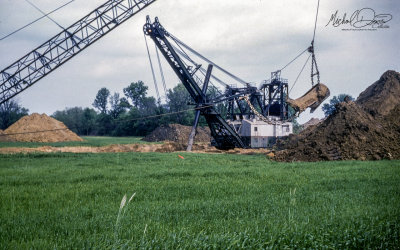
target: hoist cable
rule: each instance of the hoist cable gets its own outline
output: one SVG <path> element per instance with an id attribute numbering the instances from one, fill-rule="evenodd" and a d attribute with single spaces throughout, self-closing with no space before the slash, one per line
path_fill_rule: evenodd
<path id="1" fill-rule="evenodd" d="M 282 68 L 278 71 L 282 71 L 283 70 L 297 59 L 307 51 L 308 51 L 308 48 L 306 49 L 299 54 L 293 59 Z"/>
<path id="2" fill-rule="evenodd" d="M 312 55 L 311 70 L 311 83 L 313 87 L 314 85 L 314 77 L 316 74 L 317 78 L 317 82 L 319 85 L 320 81 L 320 75 L 317 64 L 314 49 L 314 43 L 316 31 L 317 19 L 318 21 L 319 4 L 320 0 L 318 0 L 316 16 L 315 21 L 313 36 L 313 38 L 311 42 L 311 46 L 309 49 Z M 314 65 L 315 67 L 315 74 L 314 71 Z"/>
<path id="3" fill-rule="evenodd" d="M 202 55 L 187 45 L 171 34 L 169 34 L 172 39 L 187 49 L 194 54 L 202 59 L 215 67 L 220 70 L 227 75 L 244 85 L 246 85 L 249 83 L 245 81 L 229 72 L 213 62 Z"/>
<path id="4" fill-rule="evenodd" d="M 160 100 L 160 97 L 158 88 L 156 79 L 154 70 L 150 54 L 147 41 L 146 35 L 144 33 L 145 42 L 147 51 L 150 64 L 153 78 L 154 83 L 157 96 L 158 100 Z"/>
<path id="5" fill-rule="evenodd" d="M 199 65 L 191 59 L 187 54 L 179 50 L 176 46 L 172 45 L 176 52 L 182 56 L 184 58 L 190 61 L 192 64 L 197 65 Z M 218 78 L 213 75 L 211 75 L 212 78 L 218 82 L 226 87 L 228 86 L 230 86 Z M 204 77 L 205 75 L 206 70 L 202 67 L 199 68 L 199 70 L 203 73 Z"/>
<path id="6" fill-rule="evenodd" d="M 192 64 L 197 65 L 199 65 L 191 59 L 185 52 L 180 50 L 176 47 L 173 45 L 172 45 L 176 52 L 180 55 L 185 59 L 191 62 Z M 211 75 L 211 78 L 215 79 L 216 81 L 220 83 L 226 87 L 229 85 L 225 83 L 224 82 L 213 75 Z M 206 71 L 200 64 L 199 70 L 205 78 L 206 74 Z M 212 86 L 216 88 L 219 93 L 222 94 L 222 92 L 211 82 L 213 81 L 209 81 L 209 82 Z M 184 61 L 185 65 L 187 64 Z"/>
<path id="7" fill-rule="evenodd" d="M 209 84 L 213 86 L 217 91 L 218 93 L 222 95 L 222 93 L 219 89 L 219 88 L 215 86 L 213 82 L 210 80 L 209 79 Z M 203 67 L 199 67 L 201 68 L 199 69 L 203 76 L 206 77 L 206 72 L 207 72 Z M 213 78 L 219 79 L 217 78 L 212 75 L 210 76 Z"/>
<path id="8" fill-rule="evenodd" d="M 40 17 L 25 25 L 12 32 L 1 38 L 0 37 L 0 41 L 18 32 L 27 27 L 44 18 L 60 9 L 71 3 L 76 0 L 71 0 L 63 5 Z"/>
<path id="9" fill-rule="evenodd" d="M 190 58 L 190 57 L 174 39 L 175 44 L 179 47 L 177 47 L 173 45 L 172 46 L 176 52 L 180 55 L 185 59 L 192 63 L 193 65 L 198 66 L 199 66 L 199 64 L 198 64 Z M 211 78 L 215 79 L 215 80 L 223 85 L 228 86 L 228 85 L 216 77 L 212 75 L 211 74 Z M 200 65 L 199 70 L 205 78 L 206 74 L 206 70 Z M 221 94 L 223 93 L 214 85 L 212 81 L 209 81 L 209 84 L 216 88 L 217 92 Z M 182 62 L 186 65 L 187 65 L 184 61 Z M 199 78 L 198 81 L 202 82 Z M 195 76 L 198 78 L 196 75 Z"/>
<path id="10" fill-rule="evenodd" d="M 319 6 L 320 0 L 318 0 L 317 9 L 316 15 L 314 28 L 313 37 L 312 41 L 314 41 L 316 32 L 317 18 L 318 20 Z"/>
<path id="11" fill-rule="evenodd" d="M 157 56 L 158 63 L 160 71 L 162 82 L 164 90 L 165 98 L 167 98 L 167 91 L 165 79 L 162 67 L 161 61 L 159 55 L 158 49 L 156 45 L 155 44 L 155 48 Z"/>
<path id="12" fill-rule="evenodd" d="M 296 84 L 299 78 L 308 62 L 311 56 L 311 54 L 310 54 L 307 59 L 302 68 L 293 84 L 288 93 L 289 95 L 291 92 L 291 91 Z"/>

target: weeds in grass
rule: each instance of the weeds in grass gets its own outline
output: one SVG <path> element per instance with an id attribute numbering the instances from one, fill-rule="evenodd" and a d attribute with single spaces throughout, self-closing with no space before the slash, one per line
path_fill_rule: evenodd
<path id="1" fill-rule="evenodd" d="M 128 203 L 126 203 L 127 199 L 126 193 L 123 197 L 121 201 L 120 206 L 117 217 L 115 225 L 114 236 L 115 243 L 118 243 L 119 241 L 120 222 L 120 220 L 124 217 L 126 210 L 127 212 L 128 206 L 129 204 L 136 194 L 136 192 L 132 194 L 132 195 L 128 201 Z"/>
<path id="2" fill-rule="evenodd" d="M 294 190 L 290 189 L 289 192 L 289 202 L 288 219 L 290 225 L 294 220 L 294 217 L 296 201 L 296 188 L 292 189 Z"/>

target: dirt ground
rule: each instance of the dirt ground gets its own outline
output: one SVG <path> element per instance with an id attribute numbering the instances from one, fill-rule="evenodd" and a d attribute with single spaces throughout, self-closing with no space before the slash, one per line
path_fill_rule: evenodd
<path id="1" fill-rule="evenodd" d="M 277 150 L 275 160 L 280 161 L 309 161 L 332 160 L 368 160 L 391 159 L 400 159 L 400 74 L 394 71 L 386 71 L 379 80 L 363 91 L 355 102 L 344 102 L 337 105 L 336 112 L 320 123 L 309 127 L 297 135 L 291 135 L 286 141 L 280 141 L 277 145 Z"/>
<path id="2" fill-rule="evenodd" d="M 55 119 L 50 117 L 45 114 L 40 115 L 40 114 L 35 113 L 23 117 L 2 132 L 8 136 L 0 136 L 0 141 L 30 142 L 54 142 L 77 141 L 84 141 L 80 137 L 66 127 L 65 124 Z"/>
<path id="3" fill-rule="evenodd" d="M 106 153 L 129 152 L 160 152 L 164 153 L 173 152 L 180 152 L 185 151 L 187 145 L 174 142 L 167 141 L 162 144 L 117 144 L 99 147 L 78 146 L 72 147 L 58 147 L 46 146 L 34 148 L 22 147 L 10 147 L 0 148 L 0 154 L 30 153 L 54 153 L 59 152 L 82 153 Z M 240 154 L 264 154 L 272 157 L 273 155 L 270 149 L 235 149 L 227 151 L 219 150 L 214 147 L 210 147 L 208 143 L 194 143 L 192 153 L 217 153 Z"/>

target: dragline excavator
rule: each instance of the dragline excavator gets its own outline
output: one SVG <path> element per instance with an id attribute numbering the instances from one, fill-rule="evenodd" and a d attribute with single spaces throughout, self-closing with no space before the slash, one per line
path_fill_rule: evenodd
<path id="1" fill-rule="evenodd" d="M 149 16 L 143 29 L 146 36 L 150 36 L 158 48 L 193 99 L 196 111 L 193 129 L 191 135 L 194 136 L 200 115 L 204 116 L 207 123 L 210 128 L 213 139 L 212 143 L 219 149 L 268 147 L 272 145 L 277 138 L 289 135 L 292 131 L 292 123 L 293 115 L 289 113 L 291 106 L 298 114 L 310 106 L 314 111 L 329 94 L 329 89 L 319 82 L 319 73 L 317 69 L 318 82 L 312 89 L 299 99 L 293 100 L 288 97 L 288 81 L 280 77 L 280 70 L 272 73 L 270 81 L 264 81 L 260 89 L 240 79 L 204 57 L 172 35 L 166 31 L 157 19 L 151 24 Z M 50 73 L 121 24 L 157 0 L 109 0 L 81 19 L 4 69 L 0 73 L 0 105 L 22 92 Z M 242 87 L 226 84 L 217 77 L 212 74 L 213 68 L 217 69 L 243 85 Z M 224 84 L 226 88 L 224 93 L 211 97 L 207 92 L 212 81 Z M 209 63 L 207 70 L 192 60 L 182 48 L 185 48 Z M 217 107 L 222 103 L 226 104 L 227 110 L 223 114 Z M 308 51 L 313 53 L 313 61 L 317 70 L 312 44 Z M 205 78 L 201 79 L 197 75 L 200 71 Z M 176 44 L 172 44 L 170 40 Z"/>
<path id="2" fill-rule="evenodd" d="M 272 72 L 270 80 L 263 82 L 259 88 L 251 85 L 223 69 L 194 50 L 167 31 L 160 23 L 157 16 L 153 24 L 148 16 L 143 29 L 144 33 L 151 38 L 170 66 L 183 84 L 195 103 L 196 107 L 196 113 L 192 131 L 196 129 L 200 113 L 203 115 L 211 131 L 213 145 L 220 149 L 269 147 L 273 145 L 277 138 L 288 136 L 292 131 L 292 120 L 295 113 L 300 113 L 309 107 L 314 111 L 329 95 L 329 89 L 318 81 L 305 95 L 295 100 L 288 98 L 288 81 L 280 77 L 280 71 Z M 240 88 L 227 84 L 225 92 L 213 97 L 206 94 L 211 78 L 220 82 L 222 81 L 212 75 L 213 66 L 235 80 L 241 82 L 244 86 Z M 182 49 L 183 47 L 193 54 L 209 63 L 207 70 L 203 72 L 201 64 L 196 62 Z M 225 103 L 229 110 L 223 115 L 214 108 L 221 103 Z M 195 75 L 200 71 L 204 76 L 203 82 Z M 290 108 L 294 109 L 291 115 Z"/>

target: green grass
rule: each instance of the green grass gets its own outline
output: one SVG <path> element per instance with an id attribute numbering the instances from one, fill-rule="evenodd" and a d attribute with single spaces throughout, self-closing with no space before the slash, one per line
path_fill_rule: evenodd
<path id="1" fill-rule="evenodd" d="M 146 143 L 150 142 L 141 141 L 142 137 L 118 137 L 96 136 L 82 136 L 81 138 L 85 141 L 79 142 L 61 142 L 49 143 L 27 142 L 0 142 L 0 147 L 32 147 L 51 146 L 55 147 L 76 146 L 92 146 L 94 147 L 105 146 L 113 144 L 129 144 Z"/>
<path id="2" fill-rule="evenodd" d="M 120 153 L 116 154 L 48 154 L 0 155 L 0 247 L 6 249 L 37 248 L 150 248 L 201 248 L 349 248 L 400 248 L 400 161 L 353 162 L 287 163 L 271 162 L 261 155 L 216 155 L 179 153 L 186 158 L 181 160 L 176 153 Z M 116 223 L 122 197 L 127 193 L 128 199 L 135 191 L 137 196 L 122 211 L 117 228 Z"/>

